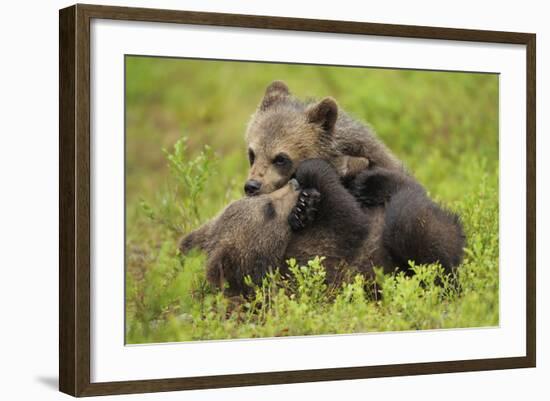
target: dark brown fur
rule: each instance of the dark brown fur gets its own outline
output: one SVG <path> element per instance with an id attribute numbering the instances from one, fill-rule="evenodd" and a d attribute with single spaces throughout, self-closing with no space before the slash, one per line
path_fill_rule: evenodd
<path id="1" fill-rule="evenodd" d="M 375 135 L 371 128 L 355 120 L 338 107 L 334 99 L 327 97 L 318 102 L 302 102 L 291 95 L 287 86 L 282 81 L 275 81 L 266 88 L 265 94 L 256 112 L 252 117 L 246 133 L 246 139 L 251 165 L 245 190 L 249 196 L 272 192 L 286 183 L 295 172 L 299 164 L 305 159 L 318 158 L 326 160 L 336 168 L 340 176 L 353 175 L 369 167 L 380 167 L 392 170 L 402 170 L 402 165 L 384 144 Z M 288 163 L 284 164 L 277 163 L 277 155 L 285 155 L 288 159 Z"/>
<path id="2" fill-rule="evenodd" d="M 221 288 L 227 283 L 228 287 L 225 291 L 227 295 L 246 294 L 247 288 L 244 283 L 244 277 L 249 275 L 255 283 L 259 284 L 261 280 L 269 270 L 284 265 L 285 257 L 284 252 L 291 237 L 292 232 L 287 220 L 289 215 L 297 201 L 299 192 L 294 181 L 276 191 L 266 195 L 241 199 L 230 204 L 215 218 L 183 238 L 180 243 L 180 251 L 184 254 L 192 248 L 198 248 L 206 252 L 208 257 L 206 269 L 209 282 Z"/>
<path id="3" fill-rule="evenodd" d="M 216 218 L 181 240 L 180 249 L 183 253 L 196 246 L 208 254 L 207 271 L 210 282 L 221 287 L 229 283 L 228 295 L 247 294 L 247 289 L 243 278 L 248 274 L 256 284 L 270 269 L 285 268 L 285 260 L 294 257 L 302 264 L 316 256 L 324 256 L 328 282 L 335 282 L 343 266 L 372 276 L 374 266 L 381 266 L 388 272 L 396 268 L 407 269 L 409 259 L 419 263 L 439 262 L 448 270 L 458 265 L 462 257 L 464 238 L 459 220 L 455 215 L 440 208 L 427 197 L 423 188 L 407 175 L 384 169 L 367 170 L 356 177 L 352 185 L 359 193 L 352 194 L 342 184 L 339 176 L 332 166 L 323 160 L 317 159 L 302 162 L 295 173 L 302 190 L 296 189 L 294 179 L 286 186 L 269 194 L 241 199 L 232 203 Z M 316 202 L 303 202 L 318 196 Z"/>

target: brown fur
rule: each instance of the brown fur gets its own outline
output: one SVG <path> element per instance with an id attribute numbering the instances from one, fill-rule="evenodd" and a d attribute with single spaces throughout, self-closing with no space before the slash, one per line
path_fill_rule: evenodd
<path id="1" fill-rule="evenodd" d="M 249 275 L 255 283 L 259 284 L 261 280 L 269 270 L 284 265 L 286 248 L 292 234 L 287 219 L 298 198 L 299 192 L 292 182 L 268 195 L 242 199 L 231 203 L 215 218 L 183 238 L 180 243 L 180 251 L 184 254 L 192 248 L 198 248 L 206 252 L 208 256 L 207 265 L 207 278 L 210 283 L 220 288 L 228 287 L 225 292 L 229 296 L 241 294 L 245 294 L 248 290 L 243 281 L 245 276 Z"/>
<path id="2" fill-rule="evenodd" d="M 402 170 L 402 165 L 382 142 L 377 138 L 372 129 L 352 118 L 338 107 L 334 99 L 327 97 L 318 102 L 302 102 L 292 96 L 286 84 L 280 81 L 274 81 L 266 90 L 264 97 L 248 125 L 246 136 L 249 154 L 253 153 L 247 183 L 254 182 L 260 185 L 257 191 L 247 190 L 247 194 L 254 195 L 269 193 L 284 185 L 295 172 L 299 164 L 305 159 L 320 158 L 332 164 L 341 176 L 353 175 L 367 168 L 376 166 L 394 170 Z M 287 155 L 290 162 L 285 166 L 277 166 L 274 159 L 281 154 Z"/>
<path id="3" fill-rule="evenodd" d="M 327 162 L 319 159 L 302 162 L 295 176 L 302 187 L 301 191 L 296 188 L 295 180 L 291 180 L 286 186 L 269 194 L 241 199 L 230 204 L 218 217 L 184 238 L 179 245 L 183 253 L 196 246 L 208 253 L 207 274 L 210 282 L 222 288 L 228 283 L 227 295 L 247 294 L 249 290 L 244 283 L 244 277 L 248 274 L 257 285 L 270 269 L 280 268 L 285 272 L 286 260 L 292 257 L 302 264 L 317 256 L 324 256 L 328 282 L 333 284 L 341 276 L 342 268 L 372 276 L 374 266 L 383 267 L 387 273 L 397 268 L 407 269 L 409 259 L 421 264 L 439 262 L 448 270 L 461 262 L 464 236 L 457 216 L 442 209 L 427 198 L 424 189 L 406 175 L 382 169 L 368 170 L 357 177 L 355 187 L 360 189 L 371 188 L 371 192 L 362 197 L 352 194 L 343 186 L 337 173 Z M 289 224 L 295 215 L 306 216 L 311 208 L 315 208 L 315 218 L 309 219 L 306 226 Z M 314 194 L 318 196 L 316 203 L 303 203 L 307 199 L 311 200 Z"/>

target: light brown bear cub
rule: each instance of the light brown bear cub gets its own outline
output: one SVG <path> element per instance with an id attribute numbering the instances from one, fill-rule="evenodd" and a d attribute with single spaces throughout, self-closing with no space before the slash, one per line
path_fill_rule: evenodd
<path id="1" fill-rule="evenodd" d="M 325 98 L 318 102 L 303 102 L 292 96 L 286 84 L 280 81 L 275 81 L 267 87 L 264 97 L 249 123 L 246 134 L 249 161 L 251 166 L 245 187 L 245 193 L 250 196 L 269 193 L 285 185 L 295 172 L 299 164 L 306 159 L 319 158 L 328 161 L 337 171 L 341 177 L 352 176 L 368 167 L 379 167 L 391 170 L 403 170 L 402 165 L 386 146 L 378 139 L 370 128 L 352 118 L 337 106 L 336 101 L 329 97 Z"/>

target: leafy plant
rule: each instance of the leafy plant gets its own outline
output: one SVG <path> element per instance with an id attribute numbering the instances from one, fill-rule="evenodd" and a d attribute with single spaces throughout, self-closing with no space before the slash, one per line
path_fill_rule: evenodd
<path id="1" fill-rule="evenodd" d="M 199 204 L 199 197 L 204 191 L 206 184 L 214 174 L 215 162 L 212 150 L 208 145 L 204 145 L 203 149 L 198 155 L 191 159 L 187 159 L 187 137 L 183 137 L 174 144 L 172 152 L 163 150 L 169 166 L 171 187 L 162 194 L 156 210 L 145 200 L 140 199 L 140 205 L 145 216 L 165 226 L 174 232 L 180 234 L 199 224 L 201 220 L 201 216 Z"/>
<path id="2" fill-rule="evenodd" d="M 126 342 L 135 343 L 366 332 L 493 326 L 499 324 L 498 127 L 498 75 L 479 74 L 246 63 L 131 57 L 127 59 L 126 230 Z M 240 197 L 248 168 L 242 136 L 243 127 L 269 81 L 283 78 L 298 96 L 334 96 L 345 110 L 375 127 L 379 135 L 438 202 L 457 212 L 462 218 L 467 238 L 464 261 L 453 276 L 445 276 L 438 265 L 410 266 L 414 274 L 384 274 L 379 270 L 375 278 L 352 275 L 335 288 L 326 285 L 322 255 L 302 266 L 290 259 L 286 276 L 276 269 L 257 286 L 252 285 L 253 295 L 250 299 L 228 299 L 206 282 L 204 269 L 205 257 L 198 252 L 180 256 L 177 251 L 178 238 L 209 219 L 231 201 Z M 183 121 L 189 137 L 181 139 Z M 222 156 L 218 159 L 209 144 Z"/>

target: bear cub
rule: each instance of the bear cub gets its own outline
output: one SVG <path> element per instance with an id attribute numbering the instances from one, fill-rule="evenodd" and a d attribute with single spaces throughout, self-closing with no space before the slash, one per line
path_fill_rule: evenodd
<path id="1" fill-rule="evenodd" d="M 370 128 L 354 119 L 338 107 L 334 99 L 327 97 L 317 102 L 311 101 L 301 101 L 292 96 L 286 84 L 281 81 L 274 81 L 267 88 L 264 96 L 248 125 L 245 137 L 248 148 L 248 154 L 250 169 L 244 188 L 246 194 L 250 196 L 269 193 L 285 185 L 293 175 L 301 161 L 314 158 L 321 158 L 333 165 L 341 177 L 353 175 L 369 167 L 378 167 L 398 171 L 403 170 L 402 164 L 376 136 Z"/>
<path id="2" fill-rule="evenodd" d="M 464 237 L 459 218 L 454 214 L 444 210 L 428 198 L 423 188 L 407 175 L 380 168 L 366 170 L 354 177 L 353 187 L 360 191 L 354 195 L 344 187 L 335 168 L 323 159 L 313 159 L 302 162 L 298 167 L 295 178 L 279 189 L 267 194 L 240 199 L 230 204 L 215 218 L 181 240 L 180 251 L 184 254 L 193 248 L 199 248 L 207 253 L 207 279 L 213 284 L 223 289 L 228 296 L 247 295 L 250 290 L 243 281 L 248 274 L 257 285 L 270 270 L 278 268 L 286 272 L 286 259 L 295 258 L 302 264 L 317 256 L 324 256 L 328 282 L 333 283 L 337 281 L 343 269 L 372 276 L 374 266 L 383 267 L 385 272 L 390 272 L 397 268 L 407 270 L 409 259 L 421 264 L 438 262 L 448 271 L 460 264 L 464 245 Z"/>

